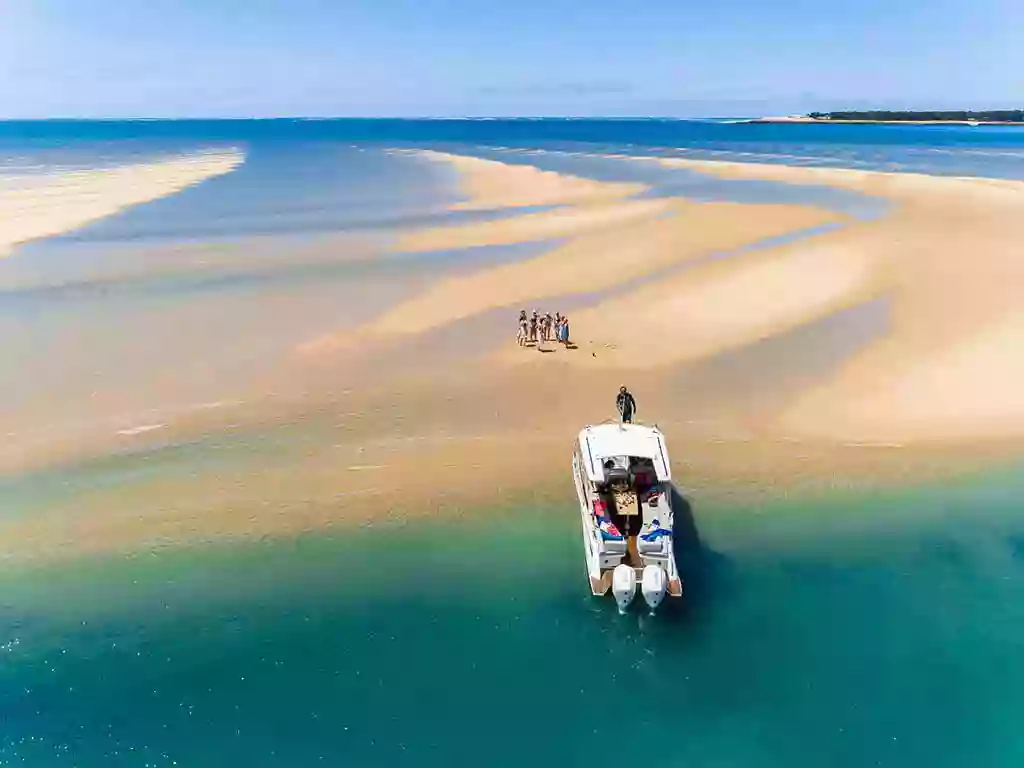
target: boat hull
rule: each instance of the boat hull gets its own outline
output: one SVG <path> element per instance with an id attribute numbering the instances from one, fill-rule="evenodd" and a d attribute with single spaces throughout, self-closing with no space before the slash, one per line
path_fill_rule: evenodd
<path id="1" fill-rule="evenodd" d="M 593 522 L 592 513 L 592 504 L 595 497 L 590 493 L 581 471 L 578 454 L 574 453 L 572 462 L 574 481 L 578 497 L 585 564 L 588 581 L 594 597 L 607 595 L 612 585 L 612 575 L 615 567 L 622 563 L 626 552 L 607 552 L 602 550 L 600 534 Z M 643 563 L 632 566 L 638 582 L 642 581 L 644 566 L 656 565 L 664 569 L 667 583 L 667 595 L 674 597 L 681 597 L 683 592 L 674 557 L 674 550 L 670 542 L 667 551 L 667 556 L 655 557 L 641 557 Z M 665 497 L 664 502 L 670 520 L 672 514 L 669 500 Z"/>

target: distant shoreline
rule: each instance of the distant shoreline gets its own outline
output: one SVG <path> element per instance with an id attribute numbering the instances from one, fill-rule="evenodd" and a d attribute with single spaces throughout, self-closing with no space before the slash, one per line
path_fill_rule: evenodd
<path id="1" fill-rule="evenodd" d="M 749 124 L 854 124 L 889 125 L 923 125 L 1006 126 L 1019 126 L 1024 125 L 1024 121 L 1020 120 L 947 119 L 902 119 L 860 118 L 835 118 L 827 116 L 807 116 L 785 116 L 753 118 L 742 122 Z"/>

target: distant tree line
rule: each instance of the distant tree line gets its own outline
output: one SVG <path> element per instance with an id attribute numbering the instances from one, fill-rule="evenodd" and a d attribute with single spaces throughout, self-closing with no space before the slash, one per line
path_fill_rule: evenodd
<path id="1" fill-rule="evenodd" d="M 860 111 L 810 112 L 807 117 L 818 119 L 878 121 L 968 121 L 991 122 L 1024 122 L 1024 109 L 1016 110 L 966 111 L 890 111 L 882 110 Z"/>

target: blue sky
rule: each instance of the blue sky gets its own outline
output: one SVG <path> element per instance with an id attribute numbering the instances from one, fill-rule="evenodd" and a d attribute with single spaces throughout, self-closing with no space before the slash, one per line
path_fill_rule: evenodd
<path id="1" fill-rule="evenodd" d="M 646 0 L 628 3 L 609 0 L 374 0 L 0 0 L 0 117 L 56 117 L 320 115 L 750 115 L 848 107 L 978 107 L 1024 106 L 1024 67 L 1020 66 L 1024 26 L 1024 1 L 1008 0 Z"/>

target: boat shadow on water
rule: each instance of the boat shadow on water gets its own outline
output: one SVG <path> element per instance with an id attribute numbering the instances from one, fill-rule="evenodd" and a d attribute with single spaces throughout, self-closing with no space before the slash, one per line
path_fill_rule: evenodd
<path id="1" fill-rule="evenodd" d="M 669 600 L 662 606 L 663 619 L 685 621 L 695 619 L 707 613 L 727 589 L 730 562 L 727 557 L 711 549 L 701 537 L 692 501 L 684 495 L 676 485 L 672 483 L 670 492 L 674 520 L 673 529 L 674 551 L 678 572 L 683 583 L 683 598 L 678 601 Z"/>

